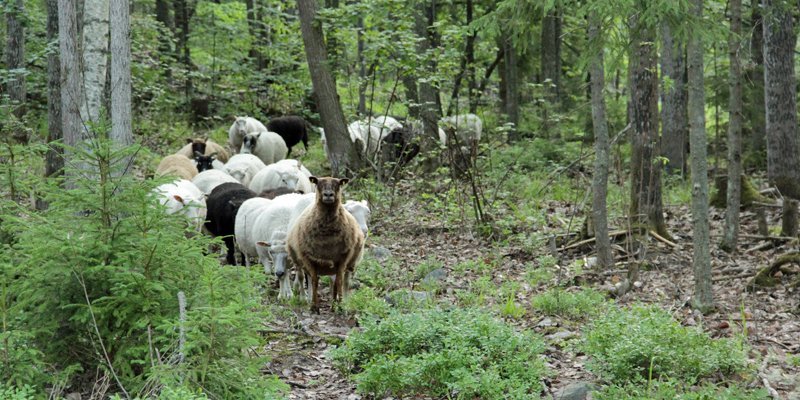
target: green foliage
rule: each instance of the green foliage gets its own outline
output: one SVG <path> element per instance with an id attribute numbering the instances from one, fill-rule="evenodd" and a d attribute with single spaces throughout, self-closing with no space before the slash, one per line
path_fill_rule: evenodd
<path id="1" fill-rule="evenodd" d="M 725 387 L 707 383 L 699 387 L 689 385 L 685 383 L 673 380 L 642 383 L 632 383 L 621 385 L 610 385 L 597 392 L 593 392 L 593 398 L 600 400 L 711 400 L 715 399 L 736 400 L 761 400 L 770 398 L 766 390 L 762 389 L 753 390 L 744 388 L 737 385 L 732 385 Z"/>
<path id="2" fill-rule="evenodd" d="M 359 391 L 381 397 L 389 395 L 399 397 L 420 395 L 464 399 L 526 399 L 538 395 L 541 389 L 541 379 L 547 371 L 539 356 L 544 348 L 542 340 L 527 332 L 521 332 L 481 311 L 456 309 L 450 310 L 429 309 L 407 314 L 394 313 L 379 321 L 368 321 L 362 331 L 351 334 L 343 346 L 332 351 L 333 360 L 343 371 L 352 373 Z"/>
<path id="3" fill-rule="evenodd" d="M 366 316 L 372 316 L 382 318 L 388 315 L 390 311 L 390 307 L 383 298 L 379 297 L 373 288 L 369 287 L 363 287 L 358 290 L 352 292 L 342 303 L 342 307 L 345 312 L 361 317 Z"/>
<path id="4" fill-rule="evenodd" d="M 36 352 L 15 351 L 18 356 L 33 360 L 28 368 L 36 368 L 38 357 L 58 371 L 80 371 L 93 374 L 98 369 L 113 370 L 125 388 L 134 391 L 144 385 L 185 380 L 191 385 L 223 397 L 273 390 L 279 386 L 262 378 L 259 368 L 263 360 L 245 355 L 243 351 L 260 343 L 256 330 L 264 316 L 256 286 L 264 277 L 257 269 L 221 268 L 215 257 L 203 255 L 211 241 L 205 236 L 197 234 L 182 215 L 165 215 L 152 191 L 159 181 L 142 181 L 120 173 L 126 159 L 136 153 L 136 147 L 116 150 L 107 141 L 92 141 L 86 149 L 70 149 L 77 157 L 68 167 L 67 178 L 75 188 L 64 190 L 51 182 L 42 192 L 50 207 L 41 213 L 5 205 L 16 212 L 0 216 L 16 234 L 17 240 L 0 261 L 4 300 L 10 301 L 3 311 L 15 340 L 25 339 Z M 186 294 L 187 314 L 184 324 L 179 319 L 178 292 Z M 185 328 L 185 348 L 178 349 L 180 325 Z"/>
<path id="5" fill-rule="evenodd" d="M 2 383 L 0 383 L 0 398 L 6 400 L 31 400 L 35 399 L 35 390 L 30 386 L 25 386 L 17 387 L 11 386 L 9 387 Z"/>
<path id="6" fill-rule="evenodd" d="M 690 383 L 716 373 L 727 373 L 744 370 L 747 362 L 741 343 L 725 339 L 713 340 L 706 334 L 698 329 L 682 326 L 667 312 L 654 306 L 635 306 L 630 309 L 609 308 L 602 316 L 592 322 L 585 330 L 581 349 L 592 358 L 587 365 L 592 371 L 614 383 L 622 383 L 647 379 L 675 379 Z"/>
<path id="7" fill-rule="evenodd" d="M 583 289 L 577 292 L 569 292 L 559 288 L 553 288 L 544 293 L 534 296 L 531 301 L 532 307 L 537 310 L 549 315 L 555 315 L 573 318 L 582 318 L 596 315 L 606 309 L 607 305 L 603 295 L 591 289 Z"/>

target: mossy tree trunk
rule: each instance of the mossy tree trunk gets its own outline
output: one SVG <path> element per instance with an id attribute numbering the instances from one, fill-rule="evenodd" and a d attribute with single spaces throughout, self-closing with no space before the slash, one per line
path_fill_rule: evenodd
<path id="1" fill-rule="evenodd" d="M 669 21 L 663 21 L 661 28 L 662 36 L 661 68 L 663 76 L 662 81 L 669 80 L 670 85 L 662 85 L 662 107 L 661 111 L 662 121 L 662 155 L 667 158 L 666 171 L 670 174 L 677 174 L 684 178 L 687 171 L 687 159 L 688 123 L 685 69 L 685 44 L 679 39 L 674 37 L 672 28 Z"/>

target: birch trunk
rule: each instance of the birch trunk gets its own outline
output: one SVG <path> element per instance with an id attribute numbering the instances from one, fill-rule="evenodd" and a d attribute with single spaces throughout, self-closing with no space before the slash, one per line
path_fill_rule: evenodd
<path id="1" fill-rule="evenodd" d="M 131 49 L 129 0 L 111 0 L 110 20 L 111 24 L 111 87 L 111 117 L 112 125 L 110 139 L 121 146 L 130 146 L 133 142 L 132 132 L 131 99 Z"/>
<path id="2" fill-rule="evenodd" d="M 83 62 L 82 66 L 83 78 L 83 94 L 84 98 L 81 105 L 81 118 L 85 123 L 90 121 L 98 122 L 102 112 L 104 101 L 104 90 L 106 82 L 109 36 L 109 0 L 87 0 L 84 5 L 83 22 Z"/>

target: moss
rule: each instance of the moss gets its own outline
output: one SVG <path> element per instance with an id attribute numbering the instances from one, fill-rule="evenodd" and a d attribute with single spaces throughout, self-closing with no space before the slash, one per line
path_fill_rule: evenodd
<path id="1" fill-rule="evenodd" d="M 741 186 L 740 203 L 742 208 L 748 208 L 752 206 L 754 202 L 765 203 L 775 203 L 772 200 L 760 194 L 756 188 L 752 184 L 746 175 L 741 175 Z M 715 176 L 714 183 L 716 190 L 711 197 L 709 205 L 722 209 L 726 208 L 727 204 L 727 175 Z"/>

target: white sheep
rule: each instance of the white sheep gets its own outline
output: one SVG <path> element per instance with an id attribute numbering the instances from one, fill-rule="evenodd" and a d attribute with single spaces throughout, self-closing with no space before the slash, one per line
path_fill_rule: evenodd
<path id="1" fill-rule="evenodd" d="M 221 169 L 208 169 L 200 173 L 191 180 L 207 197 L 215 187 L 221 184 L 229 182 L 238 182 L 236 179 Z"/>
<path id="2" fill-rule="evenodd" d="M 155 174 L 157 176 L 174 176 L 181 179 L 190 180 L 199 173 L 196 167 L 188 157 L 178 154 L 174 154 L 166 156 L 162 159 L 157 168 Z"/>
<path id="3" fill-rule="evenodd" d="M 461 145 L 471 146 L 480 140 L 482 132 L 482 121 L 477 115 L 470 113 L 446 117 L 440 121 L 441 125 L 455 129 L 460 146 Z"/>
<path id="4" fill-rule="evenodd" d="M 357 144 L 359 151 L 368 158 L 373 158 L 379 150 L 382 141 L 389 133 L 391 131 L 373 124 L 369 124 L 365 121 L 357 121 L 348 125 L 348 132 L 352 141 Z"/>
<path id="5" fill-rule="evenodd" d="M 190 181 L 184 179 L 180 179 L 172 182 L 160 185 L 153 190 L 157 194 L 159 203 L 166 208 L 166 214 L 180 214 L 184 215 L 190 220 L 193 227 L 199 231 L 206 217 L 207 211 L 204 194 Z"/>
<path id="6" fill-rule="evenodd" d="M 244 137 L 249 133 L 261 131 L 265 131 L 268 129 L 258 120 L 251 117 L 243 116 L 245 117 L 236 117 L 234 122 L 229 129 L 228 143 L 231 149 L 234 153 L 240 150 Z"/>
<path id="7" fill-rule="evenodd" d="M 370 123 L 374 126 L 389 131 L 396 129 L 400 129 L 404 126 L 394 118 L 390 116 L 379 116 L 370 119 Z"/>
<path id="8" fill-rule="evenodd" d="M 254 197 L 244 201 L 241 205 L 236 213 L 234 227 L 234 235 L 236 246 L 244 255 L 245 265 L 250 267 L 250 257 L 254 258 L 258 255 L 255 242 L 252 238 L 252 232 L 255 226 L 255 221 L 260 214 L 268 207 L 272 200 L 260 197 Z M 264 271 L 269 274 L 270 270 Z"/>
<path id="9" fill-rule="evenodd" d="M 269 190 L 281 188 L 286 188 L 300 191 L 304 193 L 314 193 L 315 186 L 310 183 L 309 178 L 311 174 L 299 161 L 292 159 L 285 159 L 276 163 L 268 165 L 254 176 L 248 187 L 256 193 L 260 193 Z"/>
<path id="10" fill-rule="evenodd" d="M 223 170 L 236 179 L 245 186 L 248 186 L 254 176 L 262 169 L 267 166 L 257 157 L 251 154 L 236 154 L 224 166 Z"/>
<path id="11" fill-rule="evenodd" d="M 284 159 L 288 151 L 286 144 L 283 138 L 276 133 L 265 130 L 253 133 L 248 133 L 245 137 L 242 144 L 240 154 L 253 154 L 259 158 L 267 165 L 271 164 Z"/>

